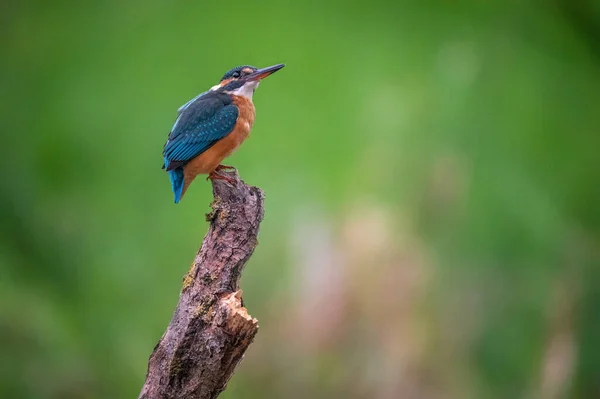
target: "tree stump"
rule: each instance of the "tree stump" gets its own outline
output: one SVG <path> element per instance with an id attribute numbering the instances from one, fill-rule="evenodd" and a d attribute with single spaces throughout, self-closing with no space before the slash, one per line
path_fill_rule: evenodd
<path id="1" fill-rule="evenodd" d="M 260 189 L 246 185 L 236 171 L 225 174 L 235 181 L 233 185 L 223 180 L 214 180 L 212 212 L 206 215 L 211 225 L 189 271 L 185 276 L 179 300 L 169 325 L 150 357 L 147 374 L 139 399 L 187 398 L 192 399 L 216 398 L 225 388 L 235 369 L 258 331 L 258 321 L 249 315 L 243 304 L 239 282 L 243 268 L 255 249 L 260 225 L 264 212 L 264 193 Z"/>

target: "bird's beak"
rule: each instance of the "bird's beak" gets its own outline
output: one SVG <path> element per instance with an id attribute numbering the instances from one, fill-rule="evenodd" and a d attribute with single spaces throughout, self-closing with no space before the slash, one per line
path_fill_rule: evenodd
<path id="1" fill-rule="evenodd" d="M 256 71 L 251 74 L 246 76 L 246 79 L 250 81 L 259 81 L 268 76 L 274 73 L 279 70 L 285 66 L 285 64 L 278 64 L 276 65 L 260 69 Z"/>

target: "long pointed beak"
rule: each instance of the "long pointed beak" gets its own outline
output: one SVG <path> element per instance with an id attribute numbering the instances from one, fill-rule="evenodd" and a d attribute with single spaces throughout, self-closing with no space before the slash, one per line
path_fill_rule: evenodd
<path id="1" fill-rule="evenodd" d="M 264 78 L 274 73 L 279 70 L 285 66 L 285 64 L 278 64 L 276 65 L 260 69 L 251 74 L 247 76 L 246 77 L 247 80 L 252 81 L 259 81 Z"/>

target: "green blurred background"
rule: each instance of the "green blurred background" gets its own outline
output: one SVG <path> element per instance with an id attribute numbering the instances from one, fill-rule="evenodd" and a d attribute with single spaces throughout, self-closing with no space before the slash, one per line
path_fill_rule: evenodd
<path id="1" fill-rule="evenodd" d="M 160 168 L 162 147 L 180 105 L 216 83 L 225 71 L 241 63 L 262 67 L 282 62 L 288 67 L 264 81 L 254 96 L 258 116 L 251 137 L 227 163 L 237 166 L 244 180 L 266 191 L 266 211 L 258 248 L 246 268 L 242 284 L 246 306 L 260 322 L 260 331 L 222 398 L 600 398 L 600 5 L 590 0 L 533 2 L 451 1 L 210 2 L 198 1 L 9 1 L 0 5 L 0 125 L 3 149 L 0 200 L 0 398 L 136 398 L 143 383 L 149 355 L 170 320 L 184 276 L 207 229 L 204 215 L 212 198 L 210 183 L 197 179 L 180 205 L 174 205 L 167 175 Z"/>

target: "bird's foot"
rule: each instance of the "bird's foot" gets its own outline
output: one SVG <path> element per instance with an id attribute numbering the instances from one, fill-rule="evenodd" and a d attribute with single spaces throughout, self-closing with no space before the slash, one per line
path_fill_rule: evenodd
<path id="1" fill-rule="evenodd" d="M 221 170 L 225 171 L 228 170 L 232 171 L 237 169 L 236 168 L 232 166 L 221 164 L 217 166 L 216 171 L 221 171 Z"/>
<path id="2" fill-rule="evenodd" d="M 210 172 L 208 176 L 207 175 L 207 180 L 224 180 L 234 186 L 236 185 L 236 180 L 224 175 L 220 174 L 216 172 L 216 168 L 215 171 Z"/>

